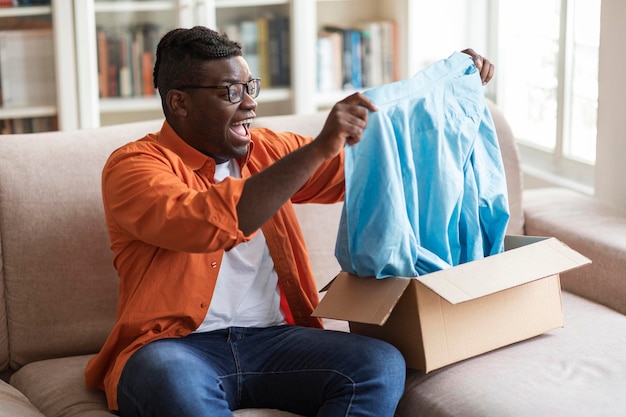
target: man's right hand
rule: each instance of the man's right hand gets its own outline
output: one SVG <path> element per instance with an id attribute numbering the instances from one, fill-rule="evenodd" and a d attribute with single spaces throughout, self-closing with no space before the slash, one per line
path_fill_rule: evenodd
<path id="1" fill-rule="evenodd" d="M 353 145 L 359 142 L 367 123 L 369 111 L 376 111 L 378 110 L 374 103 L 365 95 L 357 92 L 340 101 L 333 106 L 325 123 L 320 133 L 311 145 L 319 148 L 324 154 L 326 158 L 331 158 L 339 154 L 345 145 Z"/>

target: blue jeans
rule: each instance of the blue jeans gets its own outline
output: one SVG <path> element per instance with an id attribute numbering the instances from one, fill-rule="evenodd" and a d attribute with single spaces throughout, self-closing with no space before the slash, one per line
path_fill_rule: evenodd
<path id="1" fill-rule="evenodd" d="M 173 416 L 180 417 L 232 417 L 232 410 L 244 408 L 275 408 L 307 416 L 351 416 L 391 417 L 403 392 L 406 371 L 404 359 L 396 348 L 385 342 L 349 333 L 294 326 L 277 326 L 266 328 L 243 328 L 237 327 L 205 333 L 192 334 L 181 339 L 163 339 L 149 343 L 133 354 L 124 368 L 118 387 L 118 404 L 121 417 Z"/>

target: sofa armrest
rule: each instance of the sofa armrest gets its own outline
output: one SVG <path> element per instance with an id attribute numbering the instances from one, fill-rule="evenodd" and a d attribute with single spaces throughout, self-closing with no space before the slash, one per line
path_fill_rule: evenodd
<path id="1" fill-rule="evenodd" d="M 525 234 L 531 235 L 556 237 L 574 249 L 592 260 L 591 265 L 562 274 L 561 281 L 563 289 L 592 300 L 626 314 L 626 213 L 602 203 L 590 196 L 562 188 L 542 188 L 526 190 L 524 196 Z"/>

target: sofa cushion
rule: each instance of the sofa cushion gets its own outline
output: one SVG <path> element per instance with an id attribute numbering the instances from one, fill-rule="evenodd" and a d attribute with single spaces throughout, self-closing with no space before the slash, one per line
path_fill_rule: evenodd
<path id="1" fill-rule="evenodd" d="M 607 308 L 564 291 L 563 300 L 566 324 L 564 328 L 425 374 L 417 371 L 409 371 L 405 393 L 399 404 L 397 417 L 424 415 L 432 417 L 462 416 L 467 417 L 561 415 L 571 417 L 598 415 L 605 417 L 621 417 L 626 409 L 626 378 L 626 358 L 621 350 L 626 343 L 626 317 Z M 64 416 L 109 417 L 103 392 L 86 390 L 83 381 L 83 369 L 90 356 L 35 361 L 23 367 L 12 376 L 11 383 L 24 392 L 31 402 L 49 417 Z M 294 417 L 293 414 L 272 410 L 239 410 L 233 414 L 238 417 Z"/>
<path id="2" fill-rule="evenodd" d="M 45 417 L 42 413 L 37 410 L 24 395 L 15 388 L 5 382 L 0 380 L 0 416 L 11 417 Z"/>
<path id="3" fill-rule="evenodd" d="M 525 200 L 526 234 L 556 237 L 592 260 L 591 265 L 562 274 L 561 282 L 564 289 L 608 306 L 626 315 L 626 289 L 624 273 L 626 269 L 626 214 L 622 211 L 604 204 L 590 196 L 562 188 L 528 189 L 524 195 Z"/>
<path id="4" fill-rule="evenodd" d="M 32 362 L 26 365 L 11 376 L 10 383 L 26 395 L 32 403 L 48 417 L 113 417 L 112 413 L 108 412 L 104 392 L 88 390 L 85 385 L 83 374 L 85 366 L 91 355 L 78 356 Z"/>
<path id="5" fill-rule="evenodd" d="M 113 149 L 160 127 L 161 120 L 77 132 L 51 132 L 28 135 L 9 135 L 0 138 L 0 223 L 2 227 L 2 276 L 5 292 L 11 366 L 15 369 L 31 361 L 55 357 L 97 352 L 112 326 L 117 304 L 117 276 L 113 267 L 101 201 L 100 180 L 102 166 Z M 0 337 L 0 363 L 2 359 L 2 341 Z M 0 319 L 0 327 L 6 322 Z"/>
<path id="6" fill-rule="evenodd" d="M 16 372 L 11 378 L 11 384 L 22 392 L 48 417 L 111 417 L 115 415 L 107 410 L 106 398 L 103 392 L 88 390 L 84 383 L 83 372 L 87 362 L 93 356 L 89 355 L 45 360 L 29 363 Z M 298 417 L 297 415 L 278 410 L 262 409 L 238 410 L 233 414 L 237 417 Z M 3 392 L 0 390 L 0 415 L 4 415 L 2 409 Z M 30 414 L 10 414 L 11 416 L 30 417 Z M 41 414 L 33 414 L 33 416 L 41 416 Z"/>
<path id="7" fill-rule="evenodd" d="M 542 335 L 429 373 L 409 371 L 405 393 L 397 409 L 397 417 L 427 416 L 432 417 L 460 416 L 465 417 L 525 417 L 548 416 L 585 417 L 591 416 L 622 417 L 626 414 L 626 355 L 622 352 L 626 342 L 626 317 L 610 309 L 570 293 L 563 292 L 565 327 Z"/>

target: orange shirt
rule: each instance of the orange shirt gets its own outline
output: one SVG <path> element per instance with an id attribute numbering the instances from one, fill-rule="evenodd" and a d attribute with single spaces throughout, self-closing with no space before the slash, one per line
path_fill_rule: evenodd
<path id="1" fill-rule="evenodd" d="M 184 337 L 195 330 L 205 317 L 210 303 L 224 251 L 250 239 L 239 230 L 236 208 L 246 179 L 312 139 L 289 133 L 276 133 L 266 129 L 251 130 L 252 142 L 246 159 L 240 161 L 242 179 L 228 178 L 218 184 L 214 183 L 215 161 L 191 147 L 178 136 L 166 121 L 160 131 L 128 144 L 113 152 L 102 171 L 102 189 L 105 214 L 114 257 L 114 265 L 120 277 L 119 300 L 115 325 L 101 350 L 88 364 L 85 373 L 87 387 L 94 389 L 105 389 L 110 409 L 117 409 L 117 384 L 125 363 L 134 352 L 149 342 L 162 338 Z M 333 203 L 342 200 L 344 195 L 343 154 L 325 162 L 301 189 L 262 227 L 278 276 L 282 299 L 281 305 L 289 322 L 306 326 L 321 327 L 321 321 L 309 315 L 318 302 L 317 289 L 292 203 Z"/>

